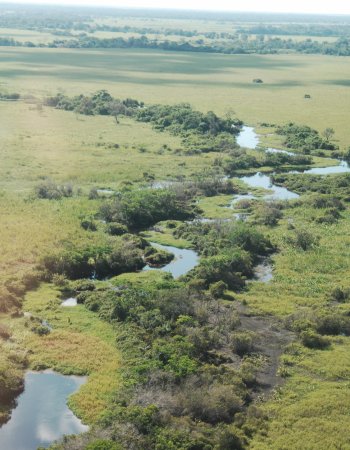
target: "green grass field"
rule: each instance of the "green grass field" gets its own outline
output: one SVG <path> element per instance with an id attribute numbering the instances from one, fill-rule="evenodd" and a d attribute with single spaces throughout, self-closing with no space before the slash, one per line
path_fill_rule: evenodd
<path id="1" fill-rule="evenodd" d="M 238 117 L 251 124 L 262 122 L 283 123 L 287 121 L 294 121 L 312 126 L 321 131 L 329 126 L 335 129 L 337 138 L 343 147 L 349 144 L 347 129 L 347 114 L 350 95 L 348 76 L 350 65 L 349 59 L 340 57 L 305 55 L 230 55 L 200 54 L 143 50 L 90 50 L 2 48 L 0 52 L 0 87 L 5 90 L 41 96 L 61 91 L 68 94 L 88 93 L 104 88 L 120 99 L 129 96 L 150 103 L 166 103 L 187 102 L 204 111 L 211 110 L 221 114 L 230 109 L 234 110 Z M 262 78 L 265 84 L 257 85 L 252 83 L 253 78 Z M 306 93 L 312 95 L 310 100 L 303 99 Z"/>

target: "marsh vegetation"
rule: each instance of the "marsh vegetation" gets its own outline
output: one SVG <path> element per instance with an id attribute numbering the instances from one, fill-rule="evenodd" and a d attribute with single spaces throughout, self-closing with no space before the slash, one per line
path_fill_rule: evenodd
<path id="1" fill-rule="evenodd" d="M 120 11 L 74 13 L 69 9 L 42 10 L 39 6 L 19 11 L 15 6 L 13 12 L 0 16 L 0 84 L 1 135 L 0 376 L 0 422 L 5 430 L 18 395 L 23 391 L 26 371 L 54 370 L 65 376 L 87 376 L 87 382 L 68 399 L 69 408 L 86 425 L 71 432 L 90 431 L 52 443 L 55 438 L 41 441 L 55 450 L 184 449 L 204 450 L 306 448 L 347 448 L 349 437 L 348 402 L 350 327 L 350 244 L 349 213 L 350 190 L 348 125 L 348 59 L 325 55 L 348 55 L 348 19 L 321 24 L 317 17 L 299 18 L 292 24 L 272 15 L 260 20 L 243 15 L 179 16 L 174 25 L 166 13 L 134 11 L 133 17 Z"/>

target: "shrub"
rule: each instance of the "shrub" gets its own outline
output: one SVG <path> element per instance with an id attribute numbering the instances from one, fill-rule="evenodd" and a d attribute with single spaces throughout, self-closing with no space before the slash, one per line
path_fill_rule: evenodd
<path id="1" fill-rule="evenodd" d="M 215 283 L 212 283 L 209 287 L 210 294 L 215 298 L 221 298 L 224 294 L 227 289 L 228 289 L 228 285 L 223 281 L 221 280 Z"/>
<path id="2" fill-rule="evenodd" d="M 144 229 L 149 227 L 160 221 L 171 219 L 174 220 L 185 220 L 194 217 L 193 209 L 186 199 L 181 198 L 177 193 L 168 189 L 159 189 L 157 190 L 138 190 L 121 194 L 112 202 L 101 205 L 100 213 L 107 222 L 119 222 L 131 229 Z"/>
<path id="3" fill-rule="evenodd" d="M 259 206 L 255 211 L 256 219 L 258 223 L 268 226 L 273 226 L 277 225 L 278 221 L 283 217 L 283 215 L 282 211 L 271 204 L 267 203 L 266 204 Z"/>
<path id="4" fill-rule="evenodd" d="M 8 340 L 11 336 L 11 332 L 9 328 L 9 327 L 4 324 L 0 323 L 0 338 L 5 339 L 3 340 Z"/>
<path id="5" fill-rule="evenodd" d="M 97 229 L 97 225 L 95 221 L 91 218 L 88 217 L 81 220 L 81 226 L 84 230 L 89 231 L 96 231 Z"/>
<path id="6" fill-rule="evenodd" d="M 241 410 L 243 403 L 242 399 L 236 394 L 234 385 L 228 385 L 214 384 L 208 387 L 204 386 L 196 388 L 190 384 L 187 389 L 185 389 L 181 400 L 186 413 L 191 416 L 193 420 L 200 420 L 212 424 L 216 424 L 222 422 L 228 423 L 232 422 L 234 415 Z"/>
<path id="7" fill-rule="evenodd" d="M 254 337 L 252 333 L 246 331 L 242 331 L 240 332 L 236 332 L 231 334 L 230 339 L 232 347 L 235 353 L 242 357 L 243 356 L 252 352 L 254 348 Z"/>
<path id="8" fill-rule="evenodd" d="M 122 450 L 121 446 L 115 442 L 108 440 L 98 439 L 88 444 L 85 448 L 85 450 Z"/>
<path id="9" fill-rule="evenodd" d="M 346 289 L 337 287 L 330 293 L 330 299 L 331 301 L 335 301 L 341 303 L 346 303 L 350 298 L 350 289 Z"/>
<path id="10" fill-rule="evenodd" d="M 60 199 L 63 197 L 73 197 L 73 187 L 69 182 L 63 185 L 59 185 L 53 181 L 48 179 L 35 187 L 35 193 L 38 198 L 45 199 L 55 200 Z"/>
<path id="11" fill-rule="evenodd" d="M 298 229 L 294 230 L 294 235 L 295 236 L 287 238 L 287 242 L 293 246 L 304 251 L 306 251 L 318 245 L 319 241 L 319 237 L 314 235 L 312 232 L 305 229 Z"/>
<path id="12" fill-rule="evenodd" d="M 164 250 L 159 249 L 152 247 L 148 247 L 150 248 L 147 248 L 144 255 L 145 257 L 145 261 L 151 266 L 157 267 L 161 267 L 169 263 L 174 259 L 174 255 L 171 253 Z"/>
<path id="13" fill-rule="evenodd" d="M 120 236 L 125 234 L 128 233 L 128 230 L 126 226 L 120 223 L 116 222 L 112 222 L 107 225 L 107 231 L 110 235 L 115 236 Z"/>
<path id="14" fill-rule="evenodd" d="M 339 315 L 341 314 L 326 314 L 328 315 L 321 316 L 316 319 L 316 329 L 320 334 L 331 335 L 340 335 L 338 334 L 350 335 L 350 317 Z"/>
<path id="15" fill-rule="evenodd" d="M 324 337 L 317 333 L 311 330 L 307 330 L 309 331 L 303 331 L 300 335 L 301 340 L 304 346 L 305 346 L 312 349 L 324 349 L 330 346 L 331 342 L 328 338 Z"/>

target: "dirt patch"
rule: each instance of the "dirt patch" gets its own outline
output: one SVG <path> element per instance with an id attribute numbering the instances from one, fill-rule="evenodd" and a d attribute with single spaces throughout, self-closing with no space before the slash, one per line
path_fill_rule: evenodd
<path id="1" fill-rule="evenodd" d="M 283 378 L 278 375 L 279 362 L 280 358 L 283 353 L 286 346 L 295 339 L 295 334 L 285 329 L 281 323 L 271 316 L 262 316 L 252 315 L 249 311 L 247 307 L 237 302 L 235 307 L 240 319 L 240 323 L 238 330 L 254 332 L 256 337 L 255 347 L 256 351 L 264 356 L 264 361 L 261 368 L 258 372 L 257 377 L 258 387 L 256 395 L 260 394 L 267 395 L 273 390 L 283 383 Z"/>

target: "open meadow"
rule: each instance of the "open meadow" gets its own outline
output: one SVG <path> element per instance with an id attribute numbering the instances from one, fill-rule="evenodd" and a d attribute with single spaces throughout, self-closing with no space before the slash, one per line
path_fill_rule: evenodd
<path id="1" fill-rule="evenodd" d="M 232 109 L 240 119 L 252 125 L 264 122 L 281 124 L 290 121 L 309 125 L 321 131 L 327 127 L 333 127 L 341 146 L 348 146 L 347 117 L 350 94 L 348 78 L 350 63 L 348 58 L 313 55 L 232 55 L 200 54 L 146 50 L 109 50 L 103 49 L 93 50 L 2 48 L 0 52 L 0 86 L 7 91 L 19 91 L 24 94 L 42 96 L 63 92 L 70 95 L 93 92 L 100 89 L 105 89 L 118 98 L 132 97 L 150 104 L 188 102 L 202 111 L 212 110 L 220 115 Z M 261 78 L 265 83 L 257 85 L 251 82 L 255 78 Z M 304 99 L 305 94 L 311 95 L 311 99 Z"/>

